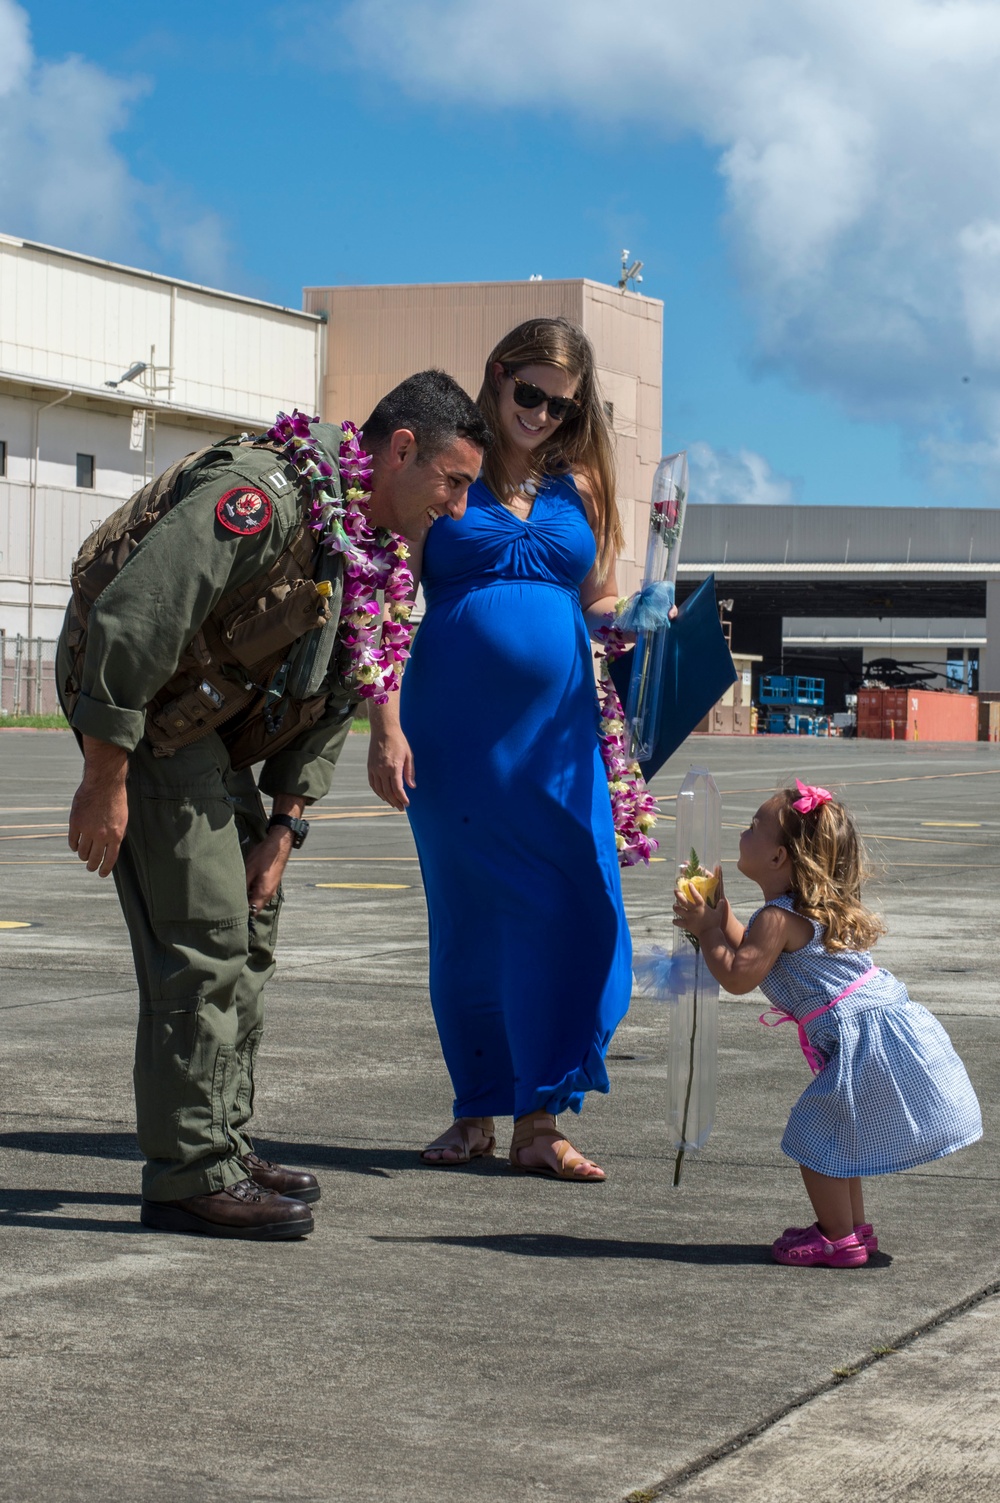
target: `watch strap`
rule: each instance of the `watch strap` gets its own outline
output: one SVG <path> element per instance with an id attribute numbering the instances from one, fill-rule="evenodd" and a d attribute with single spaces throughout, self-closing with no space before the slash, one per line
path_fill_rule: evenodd
<path id="1" fill-rule="evenodd" d="M 287 814 L 277 813 L 271 815 L 268 824 L 268 829 L 277 826 L 289 829 L 293 836 L 293 848 L 298 849 L 304 842 L 309 830 L 309 825 L 307 821 L 295 818 Z"/>

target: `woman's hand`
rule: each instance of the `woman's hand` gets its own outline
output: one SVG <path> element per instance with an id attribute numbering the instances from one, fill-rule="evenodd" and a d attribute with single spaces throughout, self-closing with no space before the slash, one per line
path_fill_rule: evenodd
<path id="1" fill-rule="evenodd" d="M 373 720 L 368 758 L 368 778 L 370 786 L 377 796 L 400 812 L 410 806 L 405 787 L 416 788 L 413 756 L 405 736 L 397 724 L 388 724 L 377 729 Z"/>

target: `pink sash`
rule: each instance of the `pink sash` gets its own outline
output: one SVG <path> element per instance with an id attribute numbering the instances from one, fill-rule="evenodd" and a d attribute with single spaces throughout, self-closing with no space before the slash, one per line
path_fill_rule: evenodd
<path id="1" fill-rule="evenodd" d="M 787 1022 L 797 1022 L 799 1041 L 802 1052 L 813 1074 L 817 1074 L 826 1063 L 809 1042 L 804 1025 L 829 1010 L 868 981 L 876 972 L 878 968 L 872 965 L 867 971 L 848 986 L 830 1002 L 812 1011 L 799 1020 L 775 1006 L 770 1007 L 767 1013 L 760 1015 L 759 1022 L 765 1026 L 775 1027 Z M 769 1018 L 768 1013 L 780 1014 L 776 1019 Z"/>

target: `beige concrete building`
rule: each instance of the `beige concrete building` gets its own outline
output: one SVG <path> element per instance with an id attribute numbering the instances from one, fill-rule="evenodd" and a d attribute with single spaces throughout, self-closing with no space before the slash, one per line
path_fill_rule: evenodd
<path id="1" fill-rule="evenodd" d="M 311 313 L 325 312 L 328 317 L 324 417 L 332 422 L 348 417 L 362 423 L 381 395 L 412 371 L 436 365 L 450 372 L 474 397 L 480 389 L 486 357 L 503 334 L 527 318 L 563 315 L 582 327 L 595 345 L 601 389 L 610 409 L 617 445 L 620 503 L 627 542 L 618 581 L 625 592 L 639 585 L 644 559 L 652 478 L 661 453 L 663 302 L 584 279 L 546 281 L 306 288 L 303 307 Z"/>

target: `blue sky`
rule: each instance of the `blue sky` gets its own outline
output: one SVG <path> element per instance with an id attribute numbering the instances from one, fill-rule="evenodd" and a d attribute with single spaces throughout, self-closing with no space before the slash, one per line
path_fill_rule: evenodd
<path id="1" fill-rule="evenodd" d="M 69 0 L 0 0 L 0 51 L 6 26 L 21 36 L 20 61 L 0 70 L 0 229 L 300 306 L 302 285 L 586 276 L 613 282 L 623 245 L 645 261 L 643 292 L 665 300 L 664 448 L 693 447 L 707 497 L 756 501 L 995 504 L 998 492 L 993 403 L 994 359 L 968 310 L 990 294 L 994 274 L 990 219 L 957 203 L 956 233 L 907 260 L 910 205 L 889 223 L 875 201 L 915 175 L 900 138 L 912 100 L 900 94 L 897 121 L 882 108 L 877 69 L 864 96 L 849 46 L 854 0 L 844 0 L 842 64 L 829 40 L 802 29 L 814 8 L 796 0 L 772 0 L 756 32 L 739 30 L 758 0 L 742 0 L 725 35 L 662 31 L 672 0 L 638 2 L 644 36 L 602 37 L 602 0 L 551 0 L 544 12 L 482 0 L 311 0 L 311 4 L 176 0 L 156 12 L 117 0 L 82 6 Z M 956 62 L 955 93 L 974 95 L 975 52 L 986 45 L 981 33 Z M 885 0 L 916 36 L 930 0 Z M 775 10 L 799 33 L 791 52 L 768 29 Z M 785 73 L 762 102 L 755 80 L 763 61 Z M 916 187 L 930 218 L 941 190 L 932 180 Z M 965 233 L 962 267 L 947 266 L 950 244 Z M 967 264 L 987 268 L 969 293 Z M 919 96 L 921 58 L 913 62 L 913 96 Z"/>

